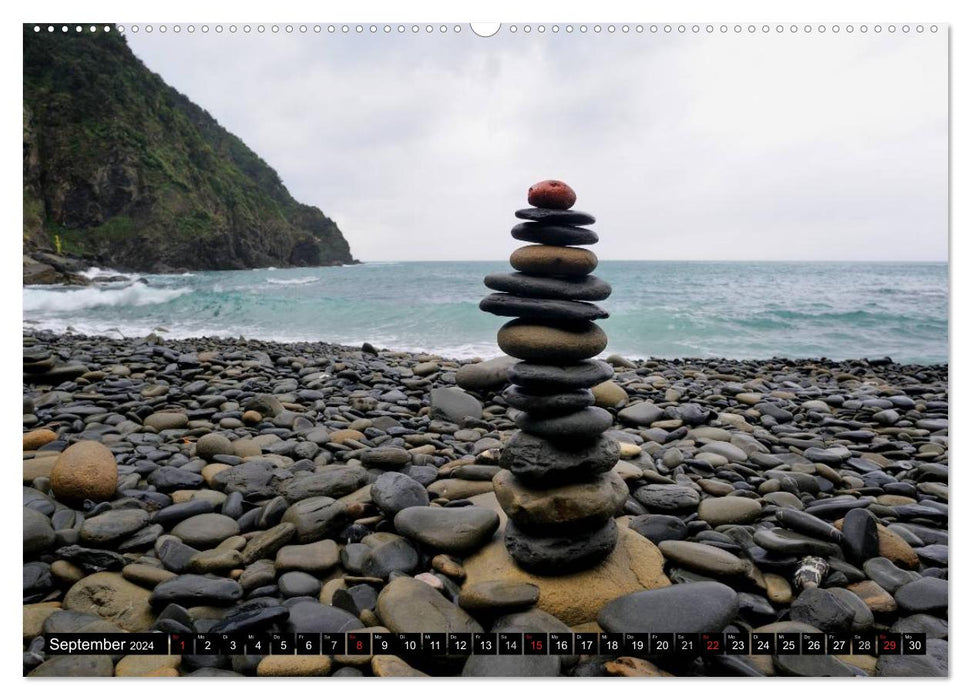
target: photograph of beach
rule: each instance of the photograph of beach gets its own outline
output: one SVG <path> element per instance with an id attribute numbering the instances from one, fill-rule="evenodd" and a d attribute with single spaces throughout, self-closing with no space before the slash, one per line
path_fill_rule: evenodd
<path id="1" fill-rule="evenodd" d="M 943 23 L 798 24 L 505 23 L 485 37 L 466 24 L 223 23 L 23 24 L 23 675 L 29 677 L 945 677 L 949 675 L 949 27 Z"/>

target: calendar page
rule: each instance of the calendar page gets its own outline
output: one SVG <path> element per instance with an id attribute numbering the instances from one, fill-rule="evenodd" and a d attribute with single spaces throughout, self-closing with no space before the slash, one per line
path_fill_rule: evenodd
<path id="1" fill-rule="evenodd" d="M 949 676 L 949 24 L 941 22 L 749 20 L 742 21 L 464 22 L 220 21 L 25 22 L 22 33 L 23 672 L 33 692 L 42 677 L 803 678 Z"/>

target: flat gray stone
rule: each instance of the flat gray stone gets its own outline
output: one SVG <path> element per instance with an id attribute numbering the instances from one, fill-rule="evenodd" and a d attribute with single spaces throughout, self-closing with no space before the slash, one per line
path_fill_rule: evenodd
<path id="1" fill-rule="evenodd" d="M 386 472 L 378 477 L 371 485 L 371 497 L 375 504 L 386 516 L 393 517 L 399 512 L 407 508 L 417 506 L 427 506 L 429 502 L 428 494 L 423 485 L 414 479 L 399 472 Z"/>
<path id="2" fill-rule="evenodd" d="M 609 632 L 649 633 L 677 633 L 720 632 L 736 615 L 738 608 L 736 592 L 728 586 L 715 582 L 700 582 L 673 585 L 668 587 L 632 593 L 609 602 L 601 610 L 597 619 L 601 627 Z"/>
<path id="3" fill-rule="evenodd" d="M 468 553 L 477 549 L 490 539 L 499 526 L 499 516 L 490 509 L 472 506 L 448 508 L 425 506 L 404 508 L 394 518 L 395 529 L 400 533 L 418 542 L 432 551 L 459 554 Z"/>
<path id="4" fill-rule="evenodd" d="M 439 387 L 432 390 L 430 394 L 430 403 L 432 417 L 446 420 L 453 423 L 460 424 L 467 418 L 478 419 L 482 417 L 482 404 L 476 398 L 457 388 L 449 387 Z"/>

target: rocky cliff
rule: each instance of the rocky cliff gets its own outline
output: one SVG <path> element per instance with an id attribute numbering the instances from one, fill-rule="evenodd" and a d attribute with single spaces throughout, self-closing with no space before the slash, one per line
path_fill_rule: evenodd
<path id="1" fill-rule="evenodd" d="M 29 264 L 55 264 L 54 251 L 98 265 L 145 272 L 184 270 L 333 265 L 355 262 L 338 226 L 317 208 L 294 201 L 275 171 L 236 137 L 224 129 L 208 113 L 168 85 L 138 61 L 119 32 L 35 33 L 32 25 L 24 25 L 23 170 L 25 275 Z"/>

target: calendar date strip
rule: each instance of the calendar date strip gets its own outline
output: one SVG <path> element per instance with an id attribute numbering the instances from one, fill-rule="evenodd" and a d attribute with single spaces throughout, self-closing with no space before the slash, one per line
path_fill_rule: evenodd
<path id="1" fill-rule="evenodd" d="M 880 655 L 921 655 L 926 653 L 926 635 L 919 633 L 766 633 L 752 632 L 686 633 L 548 633 L 544 632 L 448 633 L 347 632 L 343 633 L 269 633 L 191 634 L 140 633 L 120 634 L 45 634 L 45 652 L 49 654 L 168 655 L 326 655 L 367 656 L 376 654 L 408 656 L 533 655 L 699 656 L 712 655 L 841 655 L 845 654 Z"/>

